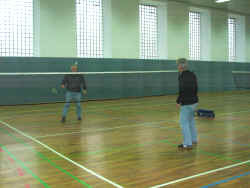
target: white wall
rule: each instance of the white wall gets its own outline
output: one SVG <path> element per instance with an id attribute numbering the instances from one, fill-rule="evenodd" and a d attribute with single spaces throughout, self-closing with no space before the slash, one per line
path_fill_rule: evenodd
<path id="1" fill-rule="evenodd" d="M 39 34 L 40 42 L 39 46 L 40 50 L 40 56 L 45 57 L 77 57 L 76 40 L 75 11 L 75 0 L 40 0 L 40 25 Z M 115 58 L 139 58 L 139 3 L 143 0 L 104 0 L 104 57 Z M 169 1 L 163 11 L 163 6 L 161 6 L 160 21 L 161 32 L 160 33 L 160 59 L 176 59 L 182 57 L 189 58 L 188 41 L 188 24 L 189 20 L 188 15 L 190 8 L 189 4 L 179 3 Z M 208 44 L 202 46 L 202 59 L 214 61 L 228 61 L 228 28 L 227 21 L 229 12 L 207 9 L 205 19 L 206 23 L 205 26 L 211 25 L 211 31 L 208 32 L 202 42 L 204 44 Z M 241 41 L 242 45 L 241 56 L 250 63 L 250 16 L 245 19 L 246 25 L 245 31 L 246 35 Z M 207 27 L 203 27 L 202 35 L 207 31 Z M 164 2 L 153 0 L 157 2 Z"/>
<path id="2" fill-rule="evenodd" d="M 40 41 L 40 57 L 73 57 L 77 56 L 76 46 L 75 11 L 75 1 L 71 0 L 40 0 Z"/>
<path id="3" fill-rule="evenodd" d="M 246 31 L 246 52 L 245 50 L 246 56 L 246 61 L 250 63 L 250 16 L 249 16 L 247 17 L 246 18 L 246 29 L 245 27 Z"/>
<path id="4" fill-rule="evenodd" d="M 112 42 L 112 57 L 115 58 L 139 58 L 139 4 L 138 0 L 112 0 L 112 39 L 111 44 Z"/>
<path id="5" fill-rule="evenodd" d="M 228 15 L 226 12 L 222 12 L 217 10 L 212 10 L 211 13 L 211 34 L 212 32 L 211 37 L 211 61 L 228 61 Z"/>
<path id="6" fill-rule="evenodd" d="M 189 23 L 188 15 L 189 7 L 185 4 L 184 4 L 173 2 L 168 2 L 167 9 L 167 21 L 168 25 L 167 26 L 167 49 L 168 59 L 175 59 L 183 57 L 187 58 L 189 57 L 188 48 L 188 21 Z"/>

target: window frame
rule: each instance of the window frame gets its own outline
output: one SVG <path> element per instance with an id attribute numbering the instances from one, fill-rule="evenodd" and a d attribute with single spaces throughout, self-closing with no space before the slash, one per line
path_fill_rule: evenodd
<path id="1" fill-rule="evenodd" d="M 104 0 L 94 0 L 95 2 L 93 3 L 99 3 L 99 7 L 100 11 L 96 10 L 91 12 L 89 7 L 81 6 L 83 7 L 78 7 L 79 2 L 82 1 L 82 5 L 86 3 L 87 5 L 91 6 L 91 4 L 87 4 L 91 0 L 75 0 L 76 12 L 76 43 L 77 55 L 78 57 L 91 58 L 103 58 L 104 56 Z M 94 33 L 93 30 L 91 30 L 94 26 L 97 30 L 96 29 Z M 92 15 L 90 14 L 94 12 L 97 14 Z M 86 18 L 82 15 L 86 15 L 87 14 Z M 81 16 L 83 17 L 79 17 L 79 15 Z"/>
<path id="2" fill-rule="evenodd" d="M 189 58 L 192 60 L 201 60 L 201 25 L 201 18 L 202 16 L 200 11 L 190 9 L 188 13 L 189 17 L 188 21 L 189 19 L 188 25 L 189 29 L 188 34 L 189 32 Z M 190 20 L 191 22 L 191 14 L 196 14 L 194 18 L 192 19 L 199 19 L 199 22 L 194 23 L 194 25 L 191 25 Z M 194 30 L 191 34 L 191 29 L 195 29 Z M 197 35 L 198 33 L 198 37 Z M 194 45 L 196 46 L 193 46 Z"/>
<path id="3" fill-rule="evenodd" d="M 5 10 L 0 11 L 1 12 L 6 13 L 6 15 L 0 13 L 0 18 L 1 16 L 2 24 L 6 27 L 0 27 L 0 56 L 11 56 L 26 57 L 30 57 L 34 56 L 36 51 L 34 47 L 36 38 L 35 37 L 35 26 L 34 22 L 36 9 L 35 4 L 37 0 L 25 0 L 28 2 L 24 2 L 13 0 L 6 0 L 5 4 L 8 9 L 0 8 Z M 6 20 L 7 17 L 10 20 Z M 1 39 L 5 38 L 1 42 Z M 2 33 L 2 37 L 1 36 Z"/>
<path id="4" fill-rule="evenodd" d="M 139 55 L 141 59 L 158 59 L 159 57 L 159 14 L 158 7 L 157 5 L 149 4 L 141 2 L 139 5 L 139 24 L 140 46 L 140 55 Z M 150 27 L 150 24 L 147 24 L 143 25 L 142 23 L 143 19 L 141 10 L 143 10 L 142 7 L 148 7 L 149 9 L 149 11 L 155 10 L 154 14 L 155 13 L 152 27 Z M 144 15 L 148 18 L 152 16 L 146 15 Z M 150 30 L 145 30 L 145 29 L 149 29 Z M 143 35 L 145 35 L 145 39 L 144 37 Z M 151 35 L 152 33 L 153 35 L 153 36 Z M 154 40 L 152 40 L 153 37 Z M 150 40 L 151 39 L 151 41 L 147 41 Z M 146 42 L 145 40 L 146 38 Z"/>

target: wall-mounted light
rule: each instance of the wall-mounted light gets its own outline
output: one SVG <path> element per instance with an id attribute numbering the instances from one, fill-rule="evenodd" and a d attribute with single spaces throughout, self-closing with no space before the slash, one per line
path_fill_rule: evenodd
<path id="1" fill-rule="evenodd" d="M 217 0 L 214 2 L 218 3 L 222 3 L 232 1 L 230 0 Z"/>

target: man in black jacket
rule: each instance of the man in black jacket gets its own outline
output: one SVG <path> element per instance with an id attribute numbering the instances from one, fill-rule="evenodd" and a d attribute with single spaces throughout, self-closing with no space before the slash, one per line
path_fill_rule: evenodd
<path id="1" fill-rule="evenodd" d="M 61 122 L 65 123 L 67 113 L 70 106 L 70 103 L 72 99 L 76 102 L 76 108 L 77 116 L 78 120 L 81 120 L 83 118 L 81 117 L 82 111 L 80 102 L 81 98 L 81 93 L 83 93 L 83 95 L 86 95 L 87 93 L 85 81 L 83 75 L 79 74 L 67 74 L 69 75 L 65 75 L 61 86 L 62 88 L 66 88 L 66 102 L 64 106 L 62 118 Z M 71 68 L 72 72 L 77 72 L 78 68 L 76 63 L 75 65 L 72 65 Z"/>
<path id="2" fill-rule="evenodd" d="M 198 86 L 196 76 L 193 72 L 189 71 L 187 67 L 187 60 L 183 58 L 177 60 L 177 64 L 179 73 L 179 95 L 176 102 L 177 102 L 177 107 L 180 107 L 180 122 L 182 130 L 183 138 L 183 143 L 179 145 L 178 146 L 179 149 L 188 149 L 186 150 L 192 149 L 192 145 L 198 144 L 197 143 L 197 132 L 196 130 L 194 117 L 195 109 L 198 103 L 198 98 L 197 94 L 198 90 Z"/>

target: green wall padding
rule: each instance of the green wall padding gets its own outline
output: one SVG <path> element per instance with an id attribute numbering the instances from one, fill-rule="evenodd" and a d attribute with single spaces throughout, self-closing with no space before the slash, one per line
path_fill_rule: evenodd
<path id="1" fill-rule="evenodd" d="M 101 59 L 79 58 L 64 58 L 12 57 L 2 57 L 0 60 L 0 72 L 4 73 L 9 72 L 69 72 L 72 64 L 77 60 L 80 72 L 96 72 L 119 71 L 148 71 L 171 70 L 177 70 L 175 61 L 171 60 L 150 60 L 128 59 Z M 178 73 L 155 73 L 151 74 L 116 74 L 94 75 L 85 75 L 88 89 L 88 95 L 82 100 L 116 99 L 120 98 L 135 97 L 153 96 L 175 94 L 178 92 Z M 64 101 L 65 90 L 60 88 L 61 82 L 63 75 L 40 75 L 38 76 L 1 76 L 0 83 L 0 105 L 31 104 L 48 103 Z M 219 62 L 211 62 L 189 61 L 189 68 L 196 73 L 198 79 L 199 89 L 200 92 L 210 92 L 229 91 L 238 89 L 235 84 L 235 79 L 232 73 L 233 70 L 239 70 L 250 71 L 250 64 Z"/>

